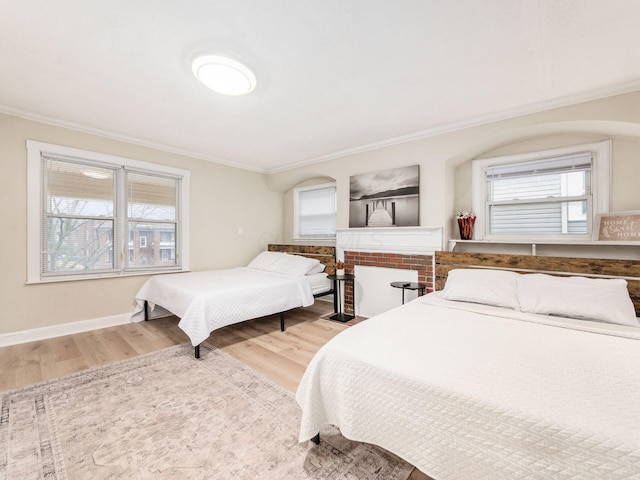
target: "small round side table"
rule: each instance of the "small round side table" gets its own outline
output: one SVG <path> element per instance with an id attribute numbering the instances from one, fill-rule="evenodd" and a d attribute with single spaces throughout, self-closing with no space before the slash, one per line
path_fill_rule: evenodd
<path id="1" fill-rule="evenodd" d="M 353 294 L 353 306 L 355 312 L 355 284 L 354 286 L 355 275 L 349 274 L 337 275 L 333 274 L 327 276 L 328 279 L 333 281 L 334 287 L 334 308 L 335 314 L 329 318 L 336 321 L 345 322 L 355 318 L 355 315 L 343 313 L 343 309 L 341 289 L 341 282 L 352 282 Z"/>
<path id="2" fill-rule="evenodd" d="M 426 287 L 424 284 L 415 282 L 403 282 L 399 281 L 397 282 L 391 282 L 390 285 L 395 288 L 402 288 L 402 304 L 406 303 L 405 302 L 405 290 L 409 290 L 418 291 L 419 295 L 424 295 Z"/>

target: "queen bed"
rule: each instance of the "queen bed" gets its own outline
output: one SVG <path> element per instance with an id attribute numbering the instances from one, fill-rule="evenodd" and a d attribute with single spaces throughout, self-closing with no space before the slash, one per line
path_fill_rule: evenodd
<path id="1" fill-rule="evenodd" d="M 245 267 L 209 271 L 156 275 L 147 280 L 135 296 L 136 303 L 132 317 L 133 322 L 147 320 L 151 316 L 174 315 L 180 318 L 179 326 L 188 336 L 195 349 L 195 356 L 199 359 L 199 345 L 208 338 L 212 331 L 236 323 L 273 314 L 280 313 L 281 330 L 284 331 L 284 313 L 294 308 L 313 305 L 315 297 L 332 293 L 331 284 L 326 275 L 332 272 L 334 257 L 327 247 L 270 245 L 269 250 L 260 254 Z"/>
<path id="2" fill-rule="evenodd" d="M 378 445 L 407 460 L 435 480 L 496 479 L 640 479 L 640 322 L 628 291 L 637 292 L 637 280 L 562 276 L 542 274 L 525 258 L 526 268 L 517 273 L 494 268 L 498 266 L 518 267 L 518 257 L 494 256 L 484 270 L 469 267 L 487 262 L 486 256 L 436 254 L 436 271 L 443 275 L 435 284 L 445 288 L 347 329 L 323 347 L 308 366 L 295 396 L 303 411 L 299 441 L 312 440 L 326 423 L 336 425 L 347 438 Z M 581 260 L 577 262 L 601 273 L 616 266 L 616 261 L 598 262 Z M 638 277 L 638 262 L 629 262 L 628 276 Z"/>

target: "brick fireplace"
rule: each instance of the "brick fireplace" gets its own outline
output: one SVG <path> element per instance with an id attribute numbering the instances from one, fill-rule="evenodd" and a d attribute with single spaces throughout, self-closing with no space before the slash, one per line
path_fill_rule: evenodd
<path id="1" fill-rule="evenodd" d="M 418 282 L 426 285 L 425 293 L 433 292 L 433 255 L 412 255 L 393 253 L 344 251 L 344 255 L 345 269 L 347 273 L 354 273 L 355 266 L 366 266 L 384 268 L 415 270 L 418 274 Z M 344 300 L 345 302 L 345 313 L 354 314 L 353 291 L 353 284 L 347 282 L 345 286 Z"/>
<path id="2" fill-rule="evenodd" d="M 337 232 L 337 257 L 345 262 L 346 273 L 356 273 L 355 283 L 345 282 L 344 289 L 344 313 L 369 315 L 369 311 L 385 311 L 400 304 L 400 290 L 390 287 L 389 281 L 416 281 L 426 285 L 425 293 L 433 292 L 433 253 L 442 248 L 442 229 L 429 227 L 343 229 Z M 372 305 L 370 301 L 378 304 L 382 300 L 382 305 Z M 354 286 L 356 291 L 354 306 Z"/>

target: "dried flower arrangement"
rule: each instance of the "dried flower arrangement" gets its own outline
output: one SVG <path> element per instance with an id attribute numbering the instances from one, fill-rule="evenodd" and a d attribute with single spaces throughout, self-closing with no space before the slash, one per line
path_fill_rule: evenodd
<path id="1" fill-rule="evenodd" d="M 460 236 L 462 240 L 471 240 L 473 237 L 474 226 L 476 218 L 476 214 L 471 211 L 463 210 L 456 213 L 456 217 L 458 224 L 460 232 Z"/>
<path id="2" fill-rule="evenodd" d="M 335 264 L 335 269 L 337 270 L 341 270 L 345 268 L 345 265 L 343 261 L 337 261 Z"/>
<path id="3" fill-rule="evenodd" d="M 476 216 L 474 212 L 466 210 L 463 210 L 456 213 L 456 218 L 459 219 L 473 218 L 475 220 Z"/>

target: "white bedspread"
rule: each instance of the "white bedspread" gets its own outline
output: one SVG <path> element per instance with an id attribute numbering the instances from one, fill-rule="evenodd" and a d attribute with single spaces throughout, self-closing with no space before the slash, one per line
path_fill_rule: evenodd
<path id="1" fill-rule="evenodd" d="M 144 301 L 148 301 L 153 309 L 157 304 L 180 318 L 179 326 L 189 337 L 194 346 L 206 340 L 212 331 L 225 326 L 246 320 L 281 312 L 294 308 L 312 305 L 314 301 L 309 282 L 305 277 L 279 274 L 242 267 L 222 270 L 160 275 L 154 276 L 146 282 L 135 296 L 136 304 L 132 318 L 133 322 L 144 320 Z"/>
<path id="2" fill-rule="evenodd" d="M 315 273 L 317 274 L 306 275 L 306 277 L 309 281 L 311 288 L 312 292 L 314 295 L 326 292 L 332 289 L 332 281 L 327 278 L 328 275 L 325 273 Z"/>
<path id="3" fill-rule="evenodd" d="M 347 438 L 379 445 L 395 453 L 437 480 L 566 479 L 640 479 L 640 328 L 607 326 L 583 321 L 554 319 L 510 311 L 521 320 L 506 318 L 505 309 L 444 301 L 431 294 L 347 329 L 324 346 L 312 360 L 297 390 L 297 399 L 303 411 L 299 441 L 310 440 L 324 423 L 337 425 Z M 542 324 L 538 320 L 563 326 Z"/>

